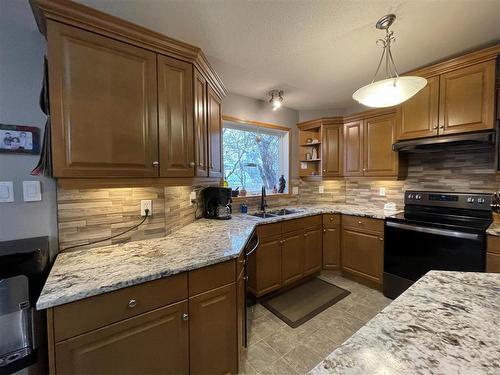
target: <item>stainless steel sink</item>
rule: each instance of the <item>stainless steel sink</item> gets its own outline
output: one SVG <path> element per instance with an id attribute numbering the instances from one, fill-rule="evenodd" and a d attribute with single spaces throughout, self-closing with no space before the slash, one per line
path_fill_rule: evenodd
<path id="1" fill-rule="evenodd" d="M 252 216 L 262 218 L 269 218 L 278 216 L 267 212 L 260 212 L 256 213 L 250 214 Z"/>
<path id="2" fill-rule="evenodd" d="M 282 216 L 292 214 L 299 212 L 298 210 L 283 209 L 279 209 L 277 210 L 273 210 L 268 212 L 268 214 L 270 214 L 278 216 Z"/>

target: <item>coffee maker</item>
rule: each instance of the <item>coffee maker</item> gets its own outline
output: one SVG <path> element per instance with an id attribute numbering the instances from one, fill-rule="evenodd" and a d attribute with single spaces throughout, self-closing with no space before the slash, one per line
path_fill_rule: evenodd
<path id="1" fill-rule="evenodd" d="M 231 196 L 231 188 L 219 187 L 208 187 L 203 190 L 204 201 L 205 203 L 204 216 L 207 218 L 214 219 L 218 219 L 222 220 L 231 218 L 232 209 L 231 205 L 232 201 Z"/>

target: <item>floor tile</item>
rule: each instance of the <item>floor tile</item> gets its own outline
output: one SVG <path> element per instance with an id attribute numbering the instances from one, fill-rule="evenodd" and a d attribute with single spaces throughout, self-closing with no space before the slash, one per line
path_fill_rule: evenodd
<path id="1" fill-rule="evenodd" d="M 271 348 L 268 344 L 263 341 L 259 341 L 258 343 L 249 346 L 247 350 L 247 360 L 252 367 L 258 372 L 265 369 L 271 363 L 278 360 L 281 356 Z"/>
<path id="2" fill-rule="evenodd" d="M 286 362 L 297 372 L 300 374 L 305 374 L 313 368 L 320 362 L 324 359 L 324 357 L 315 352 L 312 348 L 302 343 L 301 343 L 295 347 L 283 357 Z"/>
<path id="3" fill-rule="evenodd" d="M 296 375 L 300 374 L 298 373 L 282 358 L 281 358 L 276 361 L 272 363 L 268 366 L 262 370 L 257 373 L 260 375 Z"/>

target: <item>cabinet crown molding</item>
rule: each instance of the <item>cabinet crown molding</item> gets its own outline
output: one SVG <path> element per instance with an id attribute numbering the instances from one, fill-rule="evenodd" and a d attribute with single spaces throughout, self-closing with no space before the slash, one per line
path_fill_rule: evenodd
<path id="1" fill-rule="evenodd" d="M 122 19 L 69 0 L 29 0 L 39 31 L 46 36 L 46 20 L 49 19 L 109 37 L 145 49 L 191 63 L 205 75 L 221 98 L 227 95 L 227 90 L 220 77 L 212 67 L 203 52 L 200 48 L 153 31 Z"/>
<path id="2" fill-rule="evenodd" d="M 337 116 L 333 117 L 325 117 L 317 119 L 310 120 L 298 123 L 297 126 L 299 129 L 304 130 L 310 129 L 318 127 L 322 125 L 331 125 L 342 124 L 343 122 L 343 117 L 341 116 Z"/>

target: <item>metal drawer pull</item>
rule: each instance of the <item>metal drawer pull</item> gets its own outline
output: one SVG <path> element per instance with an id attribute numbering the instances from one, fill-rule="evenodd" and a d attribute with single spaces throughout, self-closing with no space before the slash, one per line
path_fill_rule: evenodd
<path id="1" fill-rule="evenodd" d="M 358 224 L 361 225 L 362 225 L 362 221 L 358 221 Z"/>
<path id="2" fill-rule="evenodd" d="M 191 167 L 195 167 L 196 163 L 195 165 L 195 161 L 194 163 L 193 161 L 189 163 L 190 168 Z"/>
<path id="3" fill-rule="evenodd" d="M 155 167 L 158 167 L 159 166 L 159 162 L 157 161 L 155 161 L 151 164 Z"/>
<path id="4" fill-rule="evenodd" d="M 250 256 L 250 255 L 256 251 L 259 246 L 260 242 L 260 240 L 258 236 L 254 237 L 256 238 L 256 243 L 252 249 L 246 253 L 246 257 Z"/>
<path id="5" fill-rule="evenodd" d="M 129 308 L 133 308 L 136 307 L 137 303 L 138 302 L 134 299 L 130 299 L 128 303 Z"/>
<path id="6" fill-rule="evenodd" d="M 186 321 L 189 320 L 189 317 L 188 313 L 183 313 L 182 316 L 182 320 Z"/>
<path id="7" fill-rule="evenodd" d="M 479 240 L 479 235 L 463 232 L 454 231 L 450 230 L 433 228 L 425 227 L 414 225 L 404 224 L 392 222 L 386 222 L 386 226 L 391 227 L 412 231 L 432 234 L 445 236 L 448 237 L 461 238 L 475 240 Z"/>

